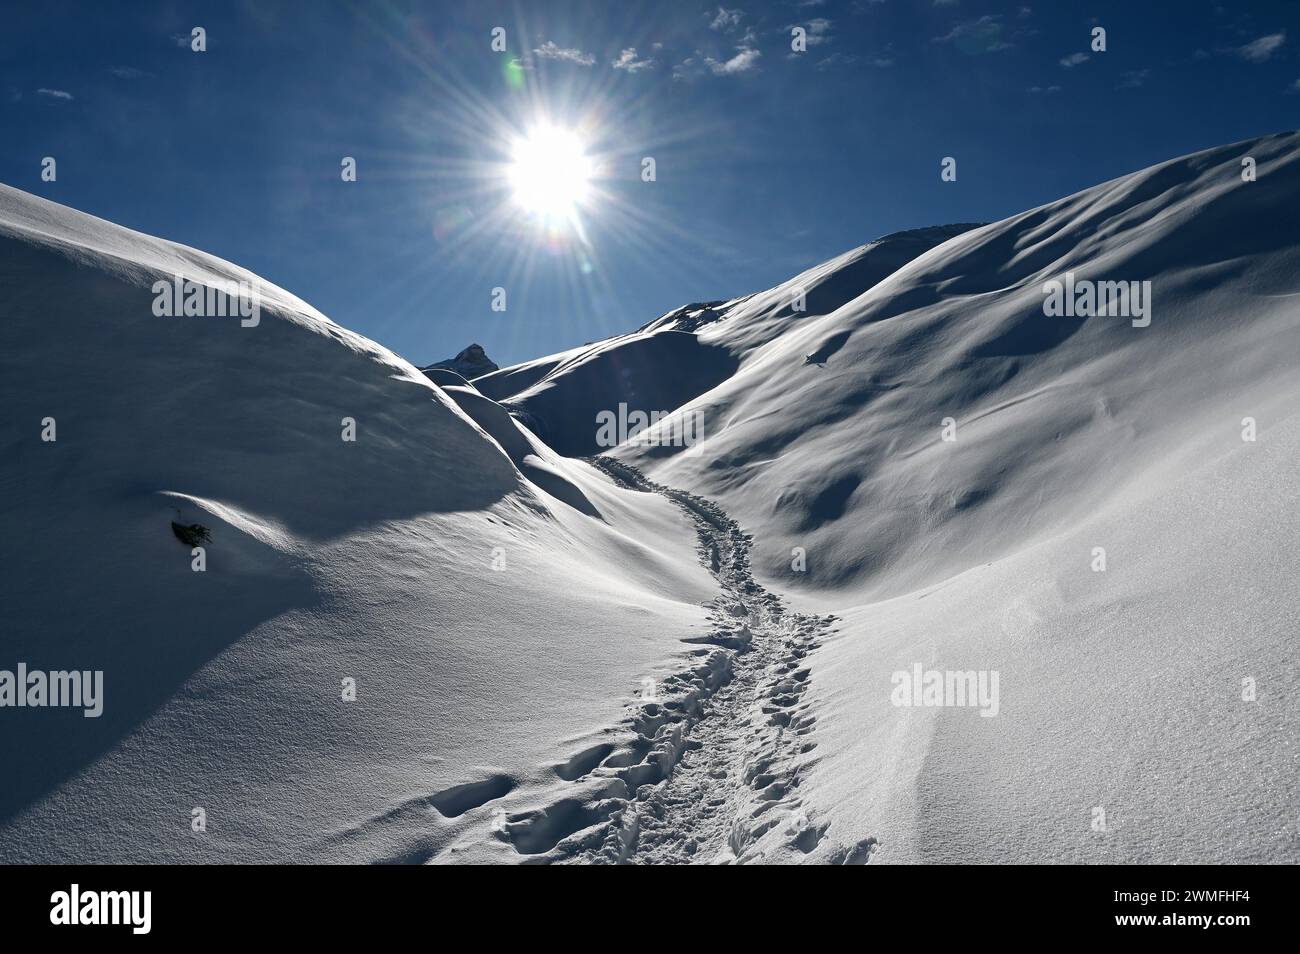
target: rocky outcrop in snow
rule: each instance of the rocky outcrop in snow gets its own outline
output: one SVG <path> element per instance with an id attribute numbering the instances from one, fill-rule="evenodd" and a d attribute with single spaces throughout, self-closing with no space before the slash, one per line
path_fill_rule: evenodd
<path id="1" fill-rule="evenodd" d="M 497 371 L 500 367 L 488 358 L 483 347 L 477 343 L 473 343 L 452 358 L 443 360 L 421 369 L 426 372 L 440 369 L 453 371 L 468 380 Z"/>

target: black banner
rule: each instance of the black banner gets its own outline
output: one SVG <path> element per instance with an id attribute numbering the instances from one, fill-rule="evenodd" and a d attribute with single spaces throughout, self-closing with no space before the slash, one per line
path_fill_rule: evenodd
<path id="1" fill-rule="evenodd" d="M 474 912 L 507 899 L 510 923 L 556 921 L 554 884 L 502 885 L 495 877 L 459 872 L 457 882 L 469 895 L 449 908 L 443 872 L 357 867 L 13 867 L 0 869 L 0 905 L 7 937 L 74 935 L 81 942 L 200 939 L 206 942 L 242 938 L 365 939 L 401 931 L 428 930 L 432 917 L 444 932 L 458 911 Z M 1228 943 L 1286 924 L 1280 909 L 1291 870 L 1275 867 L 881 867 L 855 882 L 804 882 L 806 902 L 790 898 L 791 879 L 802 882 L 811 872 L 790 871 L 762 876 L 762 890 L 780 892 L 765 930 L 785 921 L 793 932 L 816 922 L 858 920 L 873 936 L 964 937 L 971 939 L 1122 936 L 1183 941 L 1194 935 Z M 605 903 L 626 916 L 629 888 L 642 895 L 655 884 L 602 882 L 615 894 L 606 901 L 588 889 L 582 900 L 595 917 Z M 752 874 L 738 873 L 724 886 L 675 881 L 660 884 L 676 892 L 744 890 Z M 800 906 L 811 919 L 801 928 Z"/>

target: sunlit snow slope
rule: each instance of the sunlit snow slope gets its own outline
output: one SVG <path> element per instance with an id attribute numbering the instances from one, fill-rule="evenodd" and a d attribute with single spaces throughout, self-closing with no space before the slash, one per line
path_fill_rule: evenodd
<path id="1" fill-rule="evenodd" d="M 0 860 L 512 860 L 545 854 L 602 813 L 619 780 L 591 768 L 633 764 L 618 726 L 642 678 L 681 670 L 681 637 L 704 626 L 700 604 L 718 591 L 697 562 L 695 528 L 660 495 L 621 490 L 572 455 L 595 452 L 596 413 L 628 408 L 696 415 L 704 435 L 686 447 L 627 444 L 613 452 L 662 483 L 713 499 L 751 535 L 754 573 L 800 608 L 841 617 L 811 656 L 798 722 L 810 730 L 790 771 L 810 833 L 772 848 L 772 860 L 824 861 L 876 839 L 871 861 L 1296 861 L 1297 752 L 1300 393 L 1300 135 L 1288 133 L 1181 157 L 988 226 L 949 225 L 886 236 L 755 296 L 683 306 L 631 333 L 473 379 L 430 376 L 265 283 L 261 320 L 154 317 L 150 287 L 158 278 L 258 280 L 226 262 L 0 187 L 0 392 L 4 395 L 0 668 L 105 669 L 105 716 L 89 721 L 78 710 L 0 709 Z M 1150 321 L 1045 316 L 1044 283 L 1075 280 L 1151 282 Z M 915 668 L 999 674 L 997 708 L 896 706 L 894 674 Z M 205 573 L 170 531 L 173 519 L 211 528 Z M 512 844 L 492 829 L 501 811 L 510 818 Z M 340 700 L 341 680 L 356 679 L 357 701 Z M 195 807 L 207 812 L 208 832 L 190 830 Z M 340 440 L 344 417 L 356 421 L 356 442 Z M 56 419 L 58 441 L 41 440 L 44 419 Z"/>
<path id="2" fill-rule="evenodd" d="M 544 807 L 563 783 L 555 770 L 619 722 L 645 677 L 680 667 L 681 639 L 700 623 L 713 583 L 696 561 L 692 526 L 666 500 L 615 489 L 586 465 L 560 460 L 487 400 L 452 399 L 402 358 L 333 324 L 299 299 L 228 263 L 0 186 L 0 552 L 0 669 L 104 670 L 104 715 L 85 719 L 80 709 L 0 708 L 0 861 L 424 860 L 462 840 L 503 861 L 522 857 L 491 831 L 493 811 Z M 179 274 L 196 282 L 254 281 L 262 297 L 260 323 L 242 328 L 238 318 L 156 317 L 152 284 Z M 172 522 L 209 528 L 205 570 L 198 573 Z M 533 845 L 565 835 L 559 828 L 532 834 Z M 192 831 L 194 811 L 206 812 L 207 832 Z M 356 441 L 344 441 L 345 418 L 355 422 Z M 347 679 L 355 680 L 356 701 L 342 699 Z"/>
<path id="3" fill-rule="evenodd" d="M 628 409 L 649 412 L 674 410 L 721 384 L 736 372 L 741 360 L 775 338 L 834 310 L 924 251 L 973 226 L 955 225 L 900 232 L 853 250 L 814 268 L 769 291 L 729 301 L 685 305 L 631 333 L 516 365 L 475 379 L 474 384 L 482 393 L 503 403 L 563 455 L 590 455 L 610 448 L 597 444 L 597 414 L 626 405 Z"/>
<path id="4" fill-rule="evenodd" d="M 801 604 L 843 615 L 840 633 L 815 656 L 813 685 L 819 759 L 802 789 L 840 840 L 877 836 L 876 861 L 1193 861 L 1298 859 L 1293 807 L 1300 779 L 1297 751 L 1300 513 L 1296 467 L 1300 420 L 1300 139 L 1294 132 L 1209 150 L 1152 167 L 943 242 L 822 317 L 803 321 L 746 353 L 738 372 L 685 407 L 703 413 L 706 438 L 686 448 L 625 445 L 616 453 L 660 480 L 713 498 L 755 536 L 755 570 Z M 1144 328 L 1123 317 L 1046 317 L 1044 285 L 1070 271 L 1080 280 L 1151 281 L 1151 322 Z M 895 707 L 891 674 L 923 669 L 1000 671 L 1000 713 L 987 719 L 974 708 Z M 698 331 L 705 345 L 743 336 L 743 316 L 733 313 Z M 1241 177 L 1246 156 L 1256 162 L 1257 181 Z M 955 441 L 941 439 L 948 418 L 955 422 Z M 1098 546 L 1106 551 L 1106 570 L 1095 572 Z M 1242 438 L 1253 418 L 1257 440 Z"/>

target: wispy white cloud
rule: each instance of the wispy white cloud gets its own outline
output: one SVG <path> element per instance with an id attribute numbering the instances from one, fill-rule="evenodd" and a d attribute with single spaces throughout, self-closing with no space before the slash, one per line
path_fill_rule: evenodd
<path id="1" fill-rule="evenodd" d="M 825 71 L 843 67 L 847 67 L 857 63 L 859 58 L 855 55 L 836 52 L 822 59 L 816 63 L 815 68 L 820 71 Z"/>
<path id="2" fill-rule="evenodd" d="M 754 47 L 740 46 L 734 55 L 724 61 L 697 51 L 674 66 L 672 72 L 675 80 L 687 80 L 709 75 L 720 76 L 737 75 L 755 71 L 762 53 Z"/>
<path id="3" fill-rule="evenodd" d="M 745 12 L 740 9 L 729 10 L 719 6 L 716 14 L 711 21 L 710 28 L 714 30 L 731 30 L 737 27 Z"/>
<path id="4" fill-rule="evenodd" d="M 74 99 L 72 94 L 64 90 L 47 88 L 38 88 L 36 94 L 63 101 L 70 101 Z"/>
<path id="5" fill-rule="evenodd" d="M 945 43 L 952 43 L 964 52 L 974 54 L 998 52 L 1013 48 L 1013 44 L 1004 39 L 1000 15 L 986 15 L 974 20 L 958 23 L 946 34 L 932 38 L 934 42 Z"/>
<path id="6" fill-rule="evenodd" d="M 635 48 L 626 48 L 621 51 L 619 55 L 612 63 L 613 68 L 625 71 L 629 73 L 634 73 L 654 67 L 656 61 L 652 58 L 640 59 Z"/>
<path id="7" fill-rule="evenodd" d="M 741 47 L 734 56 L 725 61 L 719 61 L 712 58 L 706 58 L 705 63 L 714 75 L 732 75 L 754 71 L 757 67 L 757 62 L 761 55 L 760 51 L 751 47 Z"/>
<path id="8" fill-rule="evenodd" d="M 693 56 L 687 58 L 673 66 L 672 71 L 673 78 L 676 80 L 683 79 L 688 79 L 698 74 L 700 69 L 699 61 L 697 57 Z"/>
<path id="9" fill-rule="evenodd" d="M 803 23 L 788 24 L 780 31 L 788 37 L 793 29 L 797 27 L 802 28 L 805 32 L 806 46 L 811 47 L 832 42 L 833 38 L 831 34 L 832 21 L 823 17 L 818 17 Z"/>
<path id="10" fill-rule="evenodd" d="M 561 47 L 553 41 L 548 41 L 540 47 L 534 49 L 533 53 L 540 58 L 570 62 L 582 66 L 592 66 L 596 60 L 594 55 L 575 48 L 565 48 Z"/>
<path id="11" fill-rule="evenodd" d="M 1227 51 L 1236 55 L 1250 62 L 1259 63 L 1269 60 L 1277 50 L 1284 45 L 1287 34 L 1283 31 L 1273 34 L 1262 36 L 1242 46 L 1231 48 Z"/>
<path id="12" fill-rule="evenodd" d="M 860 63 L 875 68 L 887 68 L 893 66 L 895 60 L 891 54 L 861 56 L 839 52 L 835 52 L 817 62 L 815 68 L 819 71 L 829 71 L 852 66 Z"/>
<path id="13" fill-rule="evenodd" d="M 831 42 L 832 38 L 830 34 L 832 21 L 824 17 L 810 20 L 807 25 L 807 42 L 809 46 L 817 45 Z"/>
<path id="14" fill-rule="evenodd" d="M 1081 52 L 1076 52 L 1059 60 L 1059 64 L 1065 68 L 1072 68 L 1090 60 L 1090 56 Z"/>

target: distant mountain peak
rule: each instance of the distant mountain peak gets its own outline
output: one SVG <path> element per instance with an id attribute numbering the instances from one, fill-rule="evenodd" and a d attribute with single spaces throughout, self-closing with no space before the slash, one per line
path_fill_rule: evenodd
<path id="1" fill-rule="evenodd" d="M 453 358 L 443 360 L 430 365 L 422 370 L 440 369 L 451 370 L 465 378 L 470 379 L 499 370 L 499 366 L 488 358 L 484 348 L 477 343 L 472 343 Z"/>

